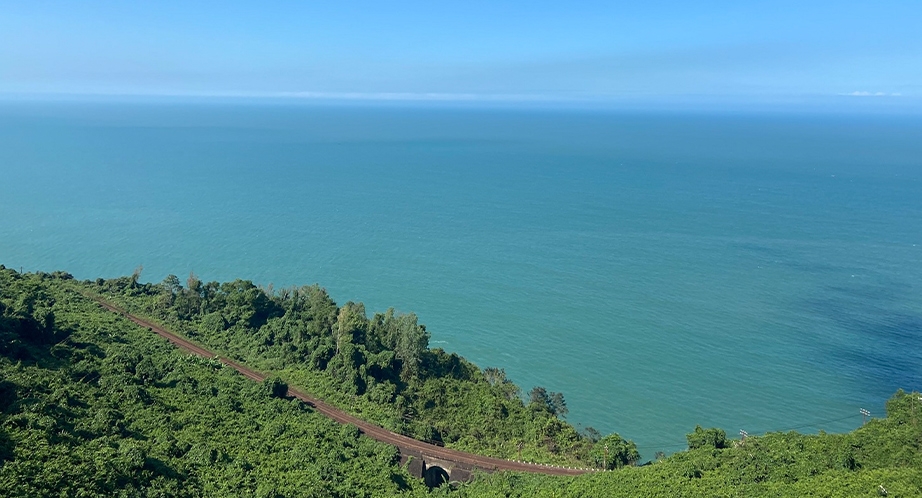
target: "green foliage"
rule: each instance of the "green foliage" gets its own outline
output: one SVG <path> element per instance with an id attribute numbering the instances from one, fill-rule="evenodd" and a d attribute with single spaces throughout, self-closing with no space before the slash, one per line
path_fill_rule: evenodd
<path id="1" fill-rule="evenodd" d="M 12 459 L 14 455 L 15 443 L 14 443 L 5 429 L 0 428 L 0 466 L 4 461 Z"/>
<path id="2" fill-rule="evenodd" d="M 104 280 L 89 284 L 84 290 L 101 294 L 135 313 L 151 317 L 213 350 L 284 379 L 360 417 L 411 437 L 492 456 L 585 466 L 590 462 L 589 452 L 592 443 L 560 419 L 568 412 L 563 394 L 543 390 L 540 402 L 526 406 L 519 397 L 519 388 L 499 369 L 483 371 L 456 354 L 429 348 L 430 334 L 415 314 L 401 314 L 392 309 L 368 317 L 364 304 L 349 302 L 340 307 L 317 285 L 271 291 L 243 279 L 228 283 L 204 282 L 191 275 L 184 288 L 173 275 L 160 284 L 132 284 L 130 279 Z"/>
<path id="3" fill-rule="evenodd" d="M 603 469 L 610 470 L 627 466 L 632 465 L 640 459 L 640 455 L 635 444 L 631 441 L 625 440 L 615 433 L 602 438 L 594 444 L 591 453 L 592 460 L 596 467 Z"/>
<path id="4" fill-rule="evenodd" d="M 569 413 L 562 393 L 556 392 L 548 392 L 544 387 L 536 386 L 528 393 L 530 407 L 537 410 L 543 410 L 553 415 L 562 417 Z"/>
<path id="5" fill-rule="evenodd" d="M 498 369 L 493 367 L 489 367 L 484 370 L 483 374 L 485 380 L 506 398 L 511 400 L 519 398 L 519 388 L 510 380 L 507 377 L 504 369 Z"/>
<path id="6" fill-rule="evenodd" d="M 282 398 L 286 397 L 288 393 L 288 384 L 278 377 L 274 376 L 263 381 L 262 385 L 264 393 L 269 397 Z"/>
<path id="7" fill-rule="evenodd" d="M 483 477 L 464 489 L 468 496 L 538 497 L 622 496 L 680 497 L 784 497 L 813 496 L 834 497 L 879 496 L 881 486 L 887 490 L 887 496 L 922 496 L 922 420 L 913 420 L 919 394 L 899 391 L 887 402 L 887 419 L 876 419 L 848 434 L 829 434 L 805 435 L 792 432 L 750 436 L 744 441 L 727 441 L 720 430 L 697 428 L 691 435 L 698 447 L 637 467 L 627 466 L 619 470 L 586 475 L 575 478 L 558 478 L 536 475 L 495 474 Z M 597 458 L 603 440 L 593 447 L 592 456 Z"/>
<path id="8" fill-rule="evenodd" d="M 887 414 L 848 434 L 772 433 L 739 441 L 728 440 L 723 430 L 697 427 L 688 436 L 689 449 L 641 466 L 635 445 L 615 434 L 604 437 L 588 428 L 581 434 L 554 415 L 565 413 L 565 402 L 543 388 L 532 389 L 527 406 L 501 369 L 480 369 L 456 355 L 428 347 L 428 333 L 415 316 L 389 312 L 368 318 L 362 305 L 349 302 L 340 309 L 317 285 L 271 293 L 245 281 L 203 283 L 192 275 L 183 288 L 175 277 L 154 286 L 129 277 L 78 284 L 66 273 L 20 275 L 0 267 L 0 496 L 421 496 L 431 494 L 397 464 L 396 449 L 362 437 L 354 427 L 336 425 L 296 400 L 285 399 L 289 380 L 370 420 L 417 437 L 481 453 L 535 460 L 582 461 L 584 466 L 613 469 L 572 478 L 506 473 L 484 474 L 457 489 L 439 488 L 434 495 L 526 497 L 640 496 L 832 496 L 908 496 L 922 496 L 922 401 L 918 392 L 898 392 L 887 403 Z M 273 374 L 265 383 L 256 385 L 212 359 L 182 354 L 151 333 L 95 306 L 79 293 L 88 289 L 104 293 L 132 309 L 153 316 L 205 344 Z"/>
<path id="9" fill-rule="evenodd" d="M 708 448 L 721 449 L 727 447 L 728 443 L 725 431 L 718 428 L 712 428 L 704 429 L 698 424 L 693 432 L 686 435 L 689 449 Z"/>
<path id="10" fill-rule="evenodd" d="M 582 436 L 590 442 L 594 444 L 601 440 L 603 436 L 598 430 L 591 426 L 587 426 L 582 432 Z"/>
<path id="11" fill-rule="evenodd" d="M 258 385 L 213 360 L 186 355 L 150 333 L 84 299 L 64 277 L 52 274 L 20 275 L 0 267 L 0 449 L 0 497 L 63 496 L 385 496 L 425 494 L 425 487 L 398 466 L 396 450 L 360 435 L 354 428 L 339 426 L 298 401 L 282 398 L 288 386 L 277 377 Z M 127 292 L 150 293 L 143 283 L 132 289 L 130 282 L 111 282 Z M 57 340 L 53 344 L 36 330 Z"/>

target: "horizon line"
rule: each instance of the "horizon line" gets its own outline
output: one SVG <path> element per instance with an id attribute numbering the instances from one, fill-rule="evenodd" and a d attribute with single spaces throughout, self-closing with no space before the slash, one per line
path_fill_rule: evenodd
<path id="1" fill-rule="evenodd" d="M 822 99 L 853 100 L 846 97 L 879 97 L 872 100 L 918 100 L 918 96 L 897 92 L 874 92 L 861 90 L 849 92 L 770 94 L 694 93 L 672 94 L 636 93 L 608 94 L 565 94 L 509 93 L 443 92 L 336 92 L 314 91 L 187 91 L 101 90 L 58 90 L 44 91 L 0 90 L 0 96 L 95 97 L 165 97 L 188 98 L 240 98 L 312 100 L 440 102 L 499 102 L 622 103 L 628 101 L 666 101 L 703 99 L 723 102 L 776 103 L 807 99 L 811 100 Z"/>
<path id="2" fill-rule="evenodd" d="M 183 100 L 202 103 L 236 103 L 256 102 L 298 105 L 335 105 L 485 107 L 535 109 L 539 108 L 608 111 L 674 111 L 799 113 L 840 113 L 912 115 L 922 115 L 922 98 L 912 95 L 861 91 L 820 94 L 775 94 L 762 96 L 734 94 L 651 94 L 591 95 L 507 94 L 428 92 L 324 92 L 302 91 L 265 92 L 229 91 L 216 92 L 188 91 L 8 91 L 0 90 L 0 102 L 67 102 L 94 101 L 179 102 Z"/>

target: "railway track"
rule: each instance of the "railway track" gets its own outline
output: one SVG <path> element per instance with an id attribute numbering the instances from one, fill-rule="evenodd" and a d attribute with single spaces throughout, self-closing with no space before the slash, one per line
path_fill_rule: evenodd
<path id="1" fill-rule="evenodd" d="M 318 412 L 339 423 L 353 425 L 367 436 L 378 441 L 395 446 L 404 454 L 422 454 L 428 457 L 449 461 L 490 472 L 497 471 L 509 471 L 526 472 L 562 476 L 573 476 L 596 471 L 596 469 L 576 468 L 507 460 L 468 453 L 427 443 L 396 433 L 362 420 L 318 399 L 296 389 L 289 387 L 288 395 L 297 398 L 310 406 Z M 230 359 L 221 357 L 206 349 L 149 321 L 128 312 L 98 297 L 94 299 L 104 308 L 120 315 L 140 326 L 149 330 L 164 338 L 176 346 L 189 352 L 207 358 L 216 358 L 222 363 L 234 369 L 246 377 L 256 382 L 262 382 L 267 376 Z"/>

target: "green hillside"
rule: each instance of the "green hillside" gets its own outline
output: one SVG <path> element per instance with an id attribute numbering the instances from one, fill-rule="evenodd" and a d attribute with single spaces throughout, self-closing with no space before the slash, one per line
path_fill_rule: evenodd
<path id="1" fill-rule="evenodd" d="M 865 426 L 847 434 L 802 435 L 795 432 L 773 433 L 758 437 L 748 437 L 744 443 L 717 438 L 695 438 L 701 434 L 689 433 L 689 441 L 698 447 L 647 465 L 572 478 L 499 474 L 485 477 L 467 487 L 468 496 L 509 497 L 582 497 L 608 496 L 693 497 L 913 497 L 922 496 L 922 405 L 918 391 L 909 394 L 899 391 L 887 404 L 887 418 L 870 420 Z"/>
<path id="2" fill-rule="evenodd" d="M 603 465 L 597 433 L 581 434 L 563 419 L 567 408 L 563 394 L 536 387 L 523 395 L 500 368 L 481 369 L 456 354 L 428 347 L 429 333 L 414 314 L 399 314 L 391 310 L 368 317 L 362 303 L 349 302 L 339 307 L 318 285 L 274 291 L 257 287 L 251 281 L 203 282 L 191 274 L 183 286 L 177 277 L 171 275 L 160 284 L 141 284 L 135 276 L 82 284 L 80 289 L 118 304 L 133 313 L 150 318 L 220 354 L 234 358 L 258 370 L 278 376 L 366 420 L 417 439 L 483 455 L 586 467 Z M 639 457 L 632 442 L 623 444 L 624 451 L 609 463 L 611 467 L 632 463 Z"/>
<path id="3" fill-rule="evenodd" d="M 388 312 L 367 317 L 361 304 L 336 305 L 319 286 L 270 292 L 247 282 L 203 283 L 192 277 L 183 286 L 173 277 L 161 284 L 141 284 L 136 276 L 79 283 L 65 273 L 22 275 L 0 266 L 0 496 L 427 496 L 431 494 L 457 496 L 922 496 L 922 404 L 917 393 L 898 392 L 887 405 L 887 416 L 845 435 L 776 433 L 734 442 L 717 429 L 699 429 L 689 435 L 690 449 L 646 465 L 633 466 L 638 458 L 635 445 L 613 434 L 600 441 L 597 433 L 580 434 L 560 417 L 566 414 L 564 396 L 534 388 L 525 398 L 499 369 L 482 370 L 454 354 L 428 348 L 428 333 L 414 316 Z M 279 398 L 269 383 L 256 384 L 217 362 L 185 354 L 150 332 L 98 307 L 91 297 L 100 294 L 218 351 L 301 387 L 367 419 L 410 435 L 485 454 L 563 463 L 574 462 L 617 469 L 571 478 L 509 473 L 479 474 L 474 481 L 431 491 L 400 467 L 396 449 L 360 436 L 354 427 L 336 425 L 298 401 Z"/>

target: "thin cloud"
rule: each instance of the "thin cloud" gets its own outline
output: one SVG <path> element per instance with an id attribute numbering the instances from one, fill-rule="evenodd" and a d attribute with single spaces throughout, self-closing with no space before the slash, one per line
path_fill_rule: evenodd
<path id="1" fill-rule="evenodd" d="M 402 92 L 279 92 L 275 93 L 252 94 L 252 96 L 283 98 L 348 100 L 419 101 L 540 101 L 557 100 L 553 97 L 537 94 L 488 94 L 466 93 L 424 93 Z"/>
<path id="2" fill-rule="evenodd" d="M 860 97 L 898 97 L 903 95 L 899 93 L 873 92 L 865 91 L 856 91 L 848 93 L 840 93 L 839 95 L 845 96 Z"/>

